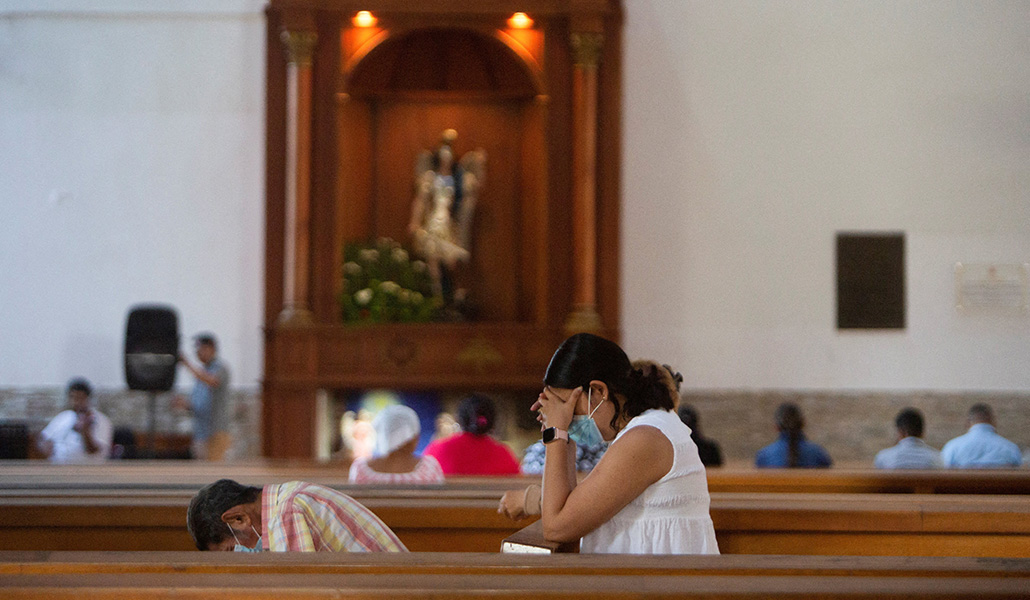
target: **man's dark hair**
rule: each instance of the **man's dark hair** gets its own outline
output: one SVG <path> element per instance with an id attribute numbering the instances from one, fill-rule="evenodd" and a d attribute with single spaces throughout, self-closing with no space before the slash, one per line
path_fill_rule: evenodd
<path id="1" fill-rule="evenodd" d="M 969 409 L 968 416 L 969 421 L 973 423 L 990 423 L 994 421 L 993 411 L 989 405 L 982 403 L 975 404 Z"/>
<path id="2" fill-rule="evenodd" d="M 196 344 L 207 345 L 217 349 L 217 340 L 213 333 L 207 332 L 203 332 L 194 336 L 194 340 Z"/>
<path id="3" fill-rule="evenodd" d="M 67 389 L 67 393 L 70 393 L 74 391 L 84 392 L 88 396 L 92 396 L 92 388 L 88 380 L 81 378 L 74 378 L 68 384 Z"/>
<path id="4" fill-rule="evenodd" d="M 236 506 L 260 500 L 262 488 L 242 485 L 230 479 L 222 479 L 204 487 L 194 496 L 189 505 L 187 515 L 187 528 L 198 549 L 203 551 L 208 550 L 210 545 L 221 543 L 230 533 L 227 525 L 220 519 L 224 512 Z"/>
<path id="5" fill-rule="evenodd" d="M 699 419 L 698 414 L 695 408 L 688 404 L 680 404 L 678 411 L 678 415 L 680 419 L 687 427 L 691 429 L 692 433 L 697 429 Z"/>
<path id="6" fill-rule="evenodd" d="M 895 424 L 898 431 L 906 437 L 922 437 L 924 429 L 924 419 L 922 413 L 918 410 L 914 408 L 906 408 L 899 412 L 895 420 Z"/>

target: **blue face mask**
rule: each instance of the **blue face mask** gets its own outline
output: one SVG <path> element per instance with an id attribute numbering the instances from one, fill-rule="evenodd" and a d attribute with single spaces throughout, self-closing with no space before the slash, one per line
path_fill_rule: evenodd
<path id="1" fill-rule="evenodd" d="M 575 415 L 569 428 L 568 433 L 569 437 L 579 446 L 586 447 L 595 447 L 604 443 L 603 438 L 596 423 L 593 419 L 592 416 L 604 401 L 602 400 L 598 405 L 592 409 L 588 415 Z M 590 409 L 592 388 L 588 388 L 588 410 Z"/>
<path id="2" fill-rule="evenodd" d="M 261 537 L 252 524 L 252 529 L 258 537 L 255 546 L 252 548 L 242 545 L 239 541 L 235 531 L 231 526 L 229 528 L 236 542 L 232 551 L 239 552 L 247 552 L 254 553 L 263 551 Z"/>

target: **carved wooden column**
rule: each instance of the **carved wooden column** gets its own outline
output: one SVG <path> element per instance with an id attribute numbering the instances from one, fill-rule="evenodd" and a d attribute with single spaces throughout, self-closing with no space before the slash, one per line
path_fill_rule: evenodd
<path id="1" fill-rule="evenodd" d="M 567 333 L 602 331 L 602 325 L 597 310 L 596 294 L 597 244 L 597 201 L 596 184 L 597 162 L 597 117 L 598 67 L 603 41 L 602 34 L 594 32 L 579 32 L 571 35 L 574 65 L 573 74 L 573 178 L 572 182 L 574 279 L 573 308 L 565 323 Z"/>
<path id="2" fill-rule="evenodd" d="M 312 324 L 313 320 L 308 304 L 310 280 L 310 221 L 311 185 L 310 180 L 312 89 L 312 61 L 317 35 L 309 30 L 288 28 L 283 30 L 280 37 L 287 53 L 285 236 L 283 285 L 283 307 L 278 318 L 279 326 L 300 326 Z"/>

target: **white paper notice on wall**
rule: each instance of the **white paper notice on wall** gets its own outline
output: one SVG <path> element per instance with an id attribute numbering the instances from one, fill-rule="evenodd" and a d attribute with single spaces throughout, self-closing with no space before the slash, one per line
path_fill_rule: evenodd
<path id="1" fill-rule="evenodd" d="M 1030 312 L 1030 263 L 1011 263 L 1007 264 L 985 263 L 955 263 L 956 305 L 960 311 L 980 313 L 1001 314 L 1026 313 Z"/>

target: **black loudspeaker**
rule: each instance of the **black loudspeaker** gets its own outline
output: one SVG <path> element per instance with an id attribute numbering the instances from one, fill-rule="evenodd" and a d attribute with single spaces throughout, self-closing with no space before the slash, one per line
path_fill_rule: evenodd
<path id="1" fill-rule="evenodd" d="M 133 390 L 142 390 L 154 392 L 172 390 L 176 376 L 179 351 L 179 342 L 178 319 L 176 311 L 170 307 L 157 305 L 135 306 L 130 310 L 127 321 L 125 343 L 125 374 L 128 387 Z"/>

